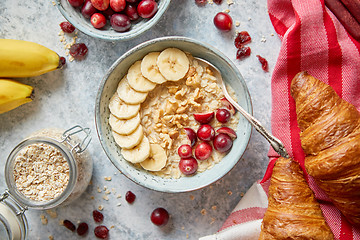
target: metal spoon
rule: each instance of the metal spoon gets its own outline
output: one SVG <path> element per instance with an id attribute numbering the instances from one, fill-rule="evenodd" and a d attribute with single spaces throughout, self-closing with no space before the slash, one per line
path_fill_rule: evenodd
<path id="1" fill-rule="evenodd" d="M 209 62 L 203 59 L 196 57 L 195 58 L 200 64 L 201 65 L 208 67 L 212 70 L 216 78 L 222 89 L 226 99 L 242 114 L 259 133 L 265 137 L 265 138 L 279 155 L 283 157 L 288 158 L 289 156 L 282 142 L 277 138 L 272 135 L 265 129 L 260 122 L 251 115 L 244 110 L 237 102 L 232 99 L 227 90 L 219 69 Z"/>

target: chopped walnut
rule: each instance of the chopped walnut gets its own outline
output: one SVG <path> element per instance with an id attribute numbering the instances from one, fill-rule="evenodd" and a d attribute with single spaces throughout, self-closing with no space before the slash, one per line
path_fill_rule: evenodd
<path id="1" fill-rule="evenodd" d="M 175 130 L 174 130 L 170 132 L 169 135 L 171 139 L 176 139 L 179 135 L 179 131 Z"/>

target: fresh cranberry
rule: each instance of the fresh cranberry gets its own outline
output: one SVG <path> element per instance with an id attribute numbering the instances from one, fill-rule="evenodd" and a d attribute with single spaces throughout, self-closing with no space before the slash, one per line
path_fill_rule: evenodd
<path id="1" fill-rule="evenodd" d="M 195 3 L 198 5 L 205 5 L 207 2 L 207 0 L 195 0 Z"/>
<path id="2" fill-rule="evenodd" d="M 126 0 L 126 2 L 131 3 L 136 3 L 140 0 Z"/>
<path id="3" fill-rule="evenodd" d="M 124 14 L 120 14 L 116 13 L 117 14 L 113 14 L 110 20 L 111 25 L 114 30 L 120 32 L 124 32 L 130 29 L 131 25 L 131 22 L 128 16 Z"/>
<path id="4" fill-rule="evenodd" d="M 197 136 L 194 130 L 190 128 L 184 128 L 185 131 L 189 140 L 190 140 L 190 146 L 193 147 L 197 141 Z"/>
<path id="5" fill-rule="evenodd" d="M 224 97 L 222 98 L 220 99 L 222 100 L 220 100 L 223 106 L 228 110 L 229 110 L 229 111 L 232 115 L 235 114 L 235 109 L 233 105 Z"/>
<path id="6" fill-rule="evenodd" d="M 182 173 L 186 175 L 190 175 L 195 173 L 197 171 L 198 167 L 198 163 L 196 159 L 192 157 L 188 157 L 190 158 L 184 158 L 180 159 L 179 164 L 179 168 Z"/>
<path id="7" fill-rule="evenodd" d="M 195 155 L 196 159 L 200 160 L 204 160 L 208 159 L 211 155 L 212 151 L 212 146 L 207 142 L 202 142 L 196 146 L 195 151 Z"/>
<path id="8" fill-rule="evenodd" d="M 246 31 L 242 31 L 238 33 L 236 37 L 234 42 L 236 47 L 237 48 L 241 48 L 242 46 L 251 42 L 251 38 L 248 32 Z"/>
<path id="9" fill-rule="evenodd" d="M 267 60 L 259 55 L 256 55 L 258 59 L 262 65 L 262 69 L 267 72 L 268 70 L 268 64 Z"/>
<path id="10" fill-rule="evenodd" d="M 215 149 L 220 152 L 225 152 L 231 149 L 233 142 L 230 136 L 226 134 L 222 133 L 219 133 L 214 139 L 213 144 Z"/>
<path id="11" fill-rule="evenodd" d="M 218 109 L 216 112 L 216 118 L 218 121 L 222 123 L 226 123 L 230 120 L 231 116 L 230 112 L 226 109 Z"/>
<path id="12" fill-rule="evenodd" d="M 131 204 L 132 203 L 135 201 L 136 197 L 136 195 L 130 191 L 128 191 L 125 196 L 126 201 Z"/>
<path id="13" fill-rule="evenodd" d="M 214 112 L 209 112 L 211 113 L 194 113 L 194 116 L 195 120 L 202 124 L 206 124 L 210 122 L 213 118 L 214 116 Z"/>
<path id="14" fill-rule="evenodd" d="M 74 7 L 79 7 L 83 4 L 84 0 L 68 0 L 69 4 Z"/>
<path id="15" fill-rule="evenodd" d="M 79 224 L 77 230 L 78 235 L 82 236 L 86 234 L 88 231 L 88 224 L 84 222 L 83 222 Z"/>
<path id="16" fill-rule="evenodd" d="M 163 226 L 167 224 L 169 219 L 169 214 L 167 210 L 163 208 L 156 208 L 152 213 L 150 218 L 152 222 L 152 223 L 158 226 Z"/>
<path id="17" fill-rule="evenodd" d="M 60 26 L 63 32 L 70 33 L 74 32 L 75 28 L 72 24 L 66 21 L 65 21 L 61 23 L 60 22 Z"/>
<path id="18" fill-rule="evenodd" d="M 93 14 L 97 12 L 97 9 L 92 5 L 91 0 L 86 0 L 83 6 L 82 7 L 81 12 L 84 17 L 88 19 L 90 19 Z"/>
<path id="19" fill-rule="evenodd" d="M 64 220 L 63 223 L 64 226 L 68 229 L 74 232 L 76 229 L 75 225 L 70 221 L 68 220 Z"/>
<path id="20" fill-rule="evenodd" d="M 225 31 L 230 31 L 232 27 L 232 19 L 229 14 L 228 14 L 224 12 L 220 12 L 216 14 L 213 21 L 214 21 L 215 26 L 220 30 Z"/>
<path id="21" fill-rule="evenodd" d="M 197 135 L 200 140 L 206 141 L 210 141 L 214 138 L 215 134 L 215 131 L 213 127 L 207 124 L 205 124 L 200 126 L 197 132 Z"/>
<path id="22" fill-rule="evenodd" d="M 110 7 L 116 12 L 120 12 L 124 10 L 126 6 L 126 1 L 124 0 L 110 0 Z"/>
<path id="23" fill-rule="evenodd" d="M 222 127 L 216 130 L 217 133 L 223 133 L 228 135 L 233 139 L 237 138 L 237 136 L 236 132 L 232 129 L 228 127 Z"/>
<path id="24" fill-rule="evenodd" d="M 102 12 L 103 16 L 104 15 L 106 19 L 110 19 L 112 15 L 116 13 L 111 7 L 103 11 Z"/>
<path id="25" fill-rule="evenodd" d="M 178 149 L 178 153 L 181 158 L 187 158 L 192 156 L 192 150 L 191 146 L 187 144 L 185 144 L 181 145 Z"/>
<path id="26" fill-rule="evenodd" d="M 158 3 L 153 0 L 143 0 L 138 4 L 137 11 L 140 17 L 145 18 L 150 18 L 154 16 L 157 11 L 158 7 Z"/>
<path id="27" fill-rule="evenodd" d="M 129 18 L 130 20 L 134 21 L 138 19 L 139 19 L 139 15 L 137 11 L 137 6 L 134 4 L 127 4 L 125 9 L 125 13 Z"/>
<path id="28" fill-rule="evenodd" d="M 66 63 L 66 61 L 65 57 L 60 57 L 59 67 L 57 68 L 59 68 L 63 67 Z"/>
<path id="29" fill-rule="evenodd" d="M 250 47 L 248 47 L 242 46 L 242 47 L 238 49 L 236 54 L 236 58 L 240 60 L 245 58 L 249 56 L 250 56 L 251 52 L 251 51 Z"/>
<path id="30" fill-rule="evenodd" d="M 106 24 L 106 19 L 104 15 L 100 13 L 94 13 L 91 17 L 90 22 L 91 20 L 91 24 L 96 28 L 99 29 L 103 28 Z"/>
<path id="31" fill-rule="evenodd" d="M 222 0 L 213 0 L 213 2 L 217 4 L 221 4 L 222 2 Z"/>
<path id="32" fill-rule="evenodd" d="M 102 11 L 106 10 L 109 6 L 110 4 L 110 0 L 91 0 L 92 5 L 97 9 L 101 11 Z"/>
<path id="33" fill-rule="evenodd" d="M 95 222 L 99 223 L 103 221 L 104 217 L 102 213 L 96 210 L 94 210 L 93 213 L 93 218 Z"/>
<path id="34" fill-rule="evenodd" d="M 88 49 L 84 43 L 76 43 L 71 46 L 69 50 L 70 55 L 76 59 L 81 59 L 87 54 L 88 50 Z"/>
<path id="35" fill-rule="evenodd" d="M 101 226 L 97 226 L 94 230 L 94 233 L 97 238 L 104 239 L 108 238 L 109 232 L 108 228 L 106 226 L 100 225 Z"/>

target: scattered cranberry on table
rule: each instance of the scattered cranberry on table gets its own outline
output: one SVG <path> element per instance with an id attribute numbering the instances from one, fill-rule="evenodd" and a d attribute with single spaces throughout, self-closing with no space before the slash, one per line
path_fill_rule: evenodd
<path id="1" fill-rule="evenodd" d="M 99 223 L 103 221 L 104 217 L 102 213 L 97 210 L 94 210 L 93 213 L 93 218 L 95 222 Z"/>
<path id="2" fill-rule="evenodd" d="M 163 226 L 167 224 L 169 220 L 169 214 L 167 210 L 163 208 L 156 208 L 152 213 L 150 218 L 152 223 L 158 226 Z"/>
<path id="3" fill-rule="evenodd" d="M 85 235 L 88 231 L 88 224 L 84 222 L 83 222 L 79 224 L 77 229 L 77 233 L 80 237 L 81 236 Z"/>
<path id="4" fill-rule="evenodd" d="M 82 59 L 87 54 L 88 50 L 87 46 L 83 43 L 77 43 L 75 44 L 74 44 L 70 47 L 69 52 L 71 56 L 78 60 Z"/>
<path id="5" fill-rule="evenodd" d="M 76 229 L 75 225 L 70 221 L 68 220 L 64 220 L 63 223 L 64 226 L 68 229 L 74 232 Z"/>
<path id="6" fill-rule="evenodd" d="M 213 21 L 215 25 L 219 30 L 226 31 L 230 31 L 232 28 L 232 19 L 230 15 L 224 12 L 220 12 L 216 14 Z"/>
<path id="7" fill-rule="evenodd" d="M 67 33 L 71 33 L 74 32 L 75 28 L 72 24 L 66 21 L 63 22 L 62 23 L 61 21 L 60 26 L 63 32 Z"/>
<path id="8" fill-rule="evenodd" d="M 99 225 L 101 226 L 97 226 L 94 230 L 94 233 L 97 238 L 103 239 L 107 239 L 109 234 L 109 231 L 107 227 L 102 225 Z"/>
<path id="9" fill-rule="evenodd" d="M 236 54 L 236 58 L 240 60 L 245 58 L 249 56 L 250 56 L 251 52 L 251 51 L 250 47 L 245 46 L 243 47 L 242 47 L 238 49 Z"/>
<path id="10" fill-rule="evenodd" d="M 268 72 L 268 64 L 267 60 L 259 55 L 256 55 L 256 56 L 261 64 L 262 65 L 262 69 L 266 72 Z"/>
<path id="11" fill-rule="evenodd" d="M 246 31 L 242 31 L 238 33 L 234 41 L 234 42 L 236 48 L 239 48 L 244 47 L 242 46 L 251 42 L 251 38 L 248 32 Z"/>
<path id="12" fill-rule="evenodd" d="M 128 191 L 125 196 L 126 201 L 131 204 L 132 203 L 135 201 L 136 197 L 136 195 L 130 191 Z"/>
<path id="13" fill-rule="evenodd" d="M 205 5 L 207 2 L 207 0 L 195 0 L 195 3 L 199 5 Z"/>
<path id="14" fill-rule="evenodd" d="M 190 158 L 181 158 L 179 162 L 179 168 L 182 173 L 186 175 L 190 175 L 194 174 L 197 170 L 198 168 L 198 164 L 197 160 L 193 157 L 188 157 Z"/>

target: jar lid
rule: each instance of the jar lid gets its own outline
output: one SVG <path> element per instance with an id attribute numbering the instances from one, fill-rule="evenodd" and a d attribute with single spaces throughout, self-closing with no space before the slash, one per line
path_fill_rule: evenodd
<path id="1" fill-rule="evenodd" d="M 24 214 L 25 209 L 18 205 L 10 196 L 7 191 L 4 194 L 0 195 L 0 233 L 1 239 L 17 240 L 21 240 L 26 239 L 28 225 L 27 224 L 27 220 Z"/>

